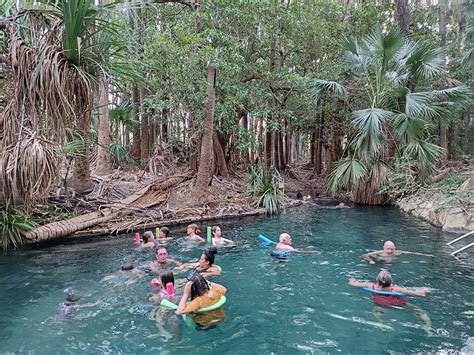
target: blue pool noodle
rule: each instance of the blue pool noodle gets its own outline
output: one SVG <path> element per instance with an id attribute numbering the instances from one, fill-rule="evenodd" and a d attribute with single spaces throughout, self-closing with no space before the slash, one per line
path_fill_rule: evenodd
<path id="1" fill-rule="evenodd" d="M 260 234 L 258 237 L 258 238 L 263 245 L 277 244 L 279 244 L 265 237 L 264 235 Z"/>
<path id="2" fill-rule="evenodd" d="M 400 296 L 407 296 L 403 293 L 399 292 L 394 292 L 378 290 L 373 289 L 369 288 L 363 288 L 363 290 L 373 293 L 381 294 L 385 295 Z"/>

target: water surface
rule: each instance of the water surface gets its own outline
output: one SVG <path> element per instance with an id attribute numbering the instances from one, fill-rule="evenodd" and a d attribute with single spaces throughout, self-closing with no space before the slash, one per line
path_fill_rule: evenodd
<path id="1" fill-rule="evenodd" d="M 462 313 L 474 309 L 472 264 L 455 259 L 448 254 L 453 250 L 445 245 L 447 240 L 439 230 L 391 208 L 361 207 L 343 210 L 307 206 L 291 210 L 277 218 L 257 217 L 222 223 L 223 235 L 237 242 L 237 247 L 220 251 L 215 262 L 223 268 L 223 275 L 217 281 L 228 287 L 228 301 L 225 306 L 226 322 L 206 331 L 199 331 L 182 325 L 172 313 L 164 314 L 162 326 L 158 327 L 150 315 L 154 307 L 148 303 L 150 274 L 132 285 L 122 284 L 116 287 L 99 282 L 103 277 L 117 271 L 124 261 L 133 261 L 136 266 L 145 265 L 154 255 L 133 250 L 133 234 L 116 237 L 87 238 L 87 242 L 70 239 L 59 245 L 8 252 L 0 257 L 0 352 L 65 353 L 145 353 L 296 353 L 378 353 L 444 351 L 472 351 L 472 316 Z M 390 269 L 397 284 L 408 286 L 428 286 L 434 289 L 427 297 L 410 297 L 409 301 L 428 313 L 432 322 L 431 336 L 422 327 L 423 323 L 412 310 L 387 309 L 378 320 L 373 313 L 374 307 L 367 292 L 346 284 L 350 276 L 363 280 L 373 280 L 382 266 Z M 284 264 L 269 256 L 270 249 L 261 247 L 255 239 L 260 232 L 275 240 L 282 231 L 291 232 L 295 248 L 313 246 L 322 252 L 317 255 L 294 255 Z M 391 265 L 370 265 L 362 261 L 361 254 L 381 247 L 386 239 L 392 239 L 400 249 L 432 254 L 433 258 L 410 255 L 404 255 Z M 72 288 L 82 295 L 81 304 L 100 302 L 97 306 L 81 309 L 68 319 L 60 318 L 58 305 L 63 301 L 65 288 Z M 203 248 L 188 248 L 173 240 L 168 247 L 171 256 L 180 261 L 196 260 Z M 174 228 L 172 234 L 182 236 L 186 230 Z"/>

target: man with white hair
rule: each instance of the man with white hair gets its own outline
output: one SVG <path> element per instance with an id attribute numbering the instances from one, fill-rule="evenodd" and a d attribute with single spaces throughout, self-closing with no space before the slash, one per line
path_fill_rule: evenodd
<path id="1" fill-rule="evenodd" d="M 303 250 L 294 248 L 291 246 L 292 242 L 292 240 L 291 236 L 287 233 L 282 233 L 279 238 L 279 242 L 276 246 L 274 251 L 276 252 L 280 252 L 284 251 L 289 252 L 313 253 L 317 252 L 314 250 Z"/>
<path id="2" fill-rule="evenodd" d="M 371 264 L 375 264 L 376 259 L 381 259 L 386 262 L 391 262 L 395 260 L 395 258 L 403 254 L 408 254 L 433 257 L 433 255 L 424 254 L 422 253 L 412 252 L 406 251 L 396 250 L 395 244 L 391 241 L 386 241 L 383 246 L 383 250 L 376 251 L 364 254 L 363 258 Z"/>

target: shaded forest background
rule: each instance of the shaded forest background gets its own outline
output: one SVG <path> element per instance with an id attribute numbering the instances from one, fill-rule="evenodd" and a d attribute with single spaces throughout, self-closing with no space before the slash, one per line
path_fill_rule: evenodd
<path id="1" fill-rule="evenodd" d="M 67 196 L 90 193 L 100 177 L 123 171 L 171 177 L 183 174 L 188 168 L 194 179 L 187 198 L 196 205 L 206 202 L 213 176 L 242 179 L 250 171 L 252 177 L 268 174 L 269 184 L 281 184 L 279 176 L 291 176 L 300 166 L 325 183 L 327 191 L 350 191 L 355 203 L 383 204 L 432 182 L 441 169 L 467 161 L 473 149 L 472 100 L 472 2 L 460 0 L 330 1 L 142 0 L 111 2 L 104 0 L 14 1 L 4 0 L 0 2 L 0 39 L 0 151 L 0 180 L 2 205 L 29 211 L 52 194 Z"/>

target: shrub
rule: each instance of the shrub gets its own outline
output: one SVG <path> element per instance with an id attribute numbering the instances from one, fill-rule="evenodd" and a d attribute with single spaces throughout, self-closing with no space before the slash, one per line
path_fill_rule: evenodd
<path id="1" fill-rule="evenodd" d="M 250 176 L 248 180 L 249 189 L 255 200 L 254 199 L 253 207 L 261 207 L 265 208 L 267 214 L 279 214 L 281 211 L 285 196 L 284 191 L 284 185 L 283 180 L 277 170 L 270 170 L 265 167 L 258 168 L 251 166 L 250 169 Z"/>
<path id="2" fill-rule="evenodd" d="M 28 231 L 36 227 L 36 223 L 30 219 L 28 216 L 17 210 L 9 208 L 4 207 L 0 207 L 0 245 L 3 250 L 7 250 L 11 246 L 16 247 L 23 244 L 23 234 Z"/>

